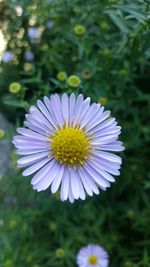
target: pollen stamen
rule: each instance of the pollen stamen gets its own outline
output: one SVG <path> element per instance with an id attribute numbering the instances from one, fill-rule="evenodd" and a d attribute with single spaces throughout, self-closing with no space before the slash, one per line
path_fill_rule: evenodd
<path id="1" fill-rule="evenodd" d="M 69 167 L 71 167 L 72 166 L 75 170 L 77 165 L 81 165 L 85 164 L 85 161 L 89 158 L 90 154 L 91 146 L 90 148 L 89 140 L 88 136 L 83 132 L 85 131 L 80 130 L 78 124 L 74 127 L 70 126 L 66 127 L 66 124 L 63 128 L 59 129 L 58 130 L 52 137 L 51 135 L 51 141 L 52 153 L 55 158 L 60 162 L 63 163 Z"/>

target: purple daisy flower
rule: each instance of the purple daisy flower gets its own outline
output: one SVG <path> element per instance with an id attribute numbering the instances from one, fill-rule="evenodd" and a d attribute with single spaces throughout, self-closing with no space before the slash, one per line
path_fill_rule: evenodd
<path id="1" fill-rule="evenodd" d="M 108 267 L 109 261 L 108 257 L 108 253 L 102 247 L 98 245 L 89 245 L 80 249 L 80 250 L 77 255 L 77 263 L 79 267 Z"/>
<path id="2" fill-rule="evenodd" d="M 28 31 L 27 34 L 28 32 L 28 37 L 29 37 L 31 41 L 35 41 L 39 39 L 41 35 L 41 33 L 39 29 L 40 28 L 34 27 L 29 27 Z"/>
<path id="3" fill-rule="evenodd" d="M 34 53 L 30 51 L 26 51 L 24 57 L 26 61 L 33 61 L 34 59 Z"/>
<path id="4" fill-rule="evenodd" d="M 54 23 L 53 21 L 48 21 L 47 25 L 46 23 L 46 28 L 49 29 L 51 29 L 53 27 Z"/>
<path id="5" fill-rule="evenodd" d="M 118 126 L 115 118 L 108 118 L 111 111 L 104 111 L 104 107 L 99 104 L 94 103 L 90 105 L 90 97 L 85 99 L 81 93 L 77 98 L 73 93 L 69 96 L 65 93 L 60 97 L 57 93 L 49 98 L 44 96 L 44 102 L 37 100 L 37 107 L 31 106 L 29 112 L 26 116 L 25 127 L 16 129 L 20 135 L 14 137 L 13 142 L 17 149 L 17 153 L 25 156 L 18 160 L 18 167 L 27 167 L 22 174 L 26 176 L 36 173 L 31 182 L 33 189 L 39 191 L 46 190 L 50 185 L 52 194 L 60 190 L 60 196 L 62 201 L 69 199 L 71 203 L 76 199 L 85 199 L 86 193 L 91 196 L 94 194 L 99 194 L 99 188 L 105 190 L 110 186 L 110 182 L 116 181 L 112 175 L 120 175 L 119 171 L 121 163 L 121 158 L 110 151 L 120 151 L 125 150 L 121 142 L 117 140 L 122 128 Z"/>
<path id="6" fill-rule="evenodd" d="M 4 52 L 2 56 L 2 61 L 5 63 L 11 62 L 13 60 L 14 56 L 14 54 L 9 50 L 8 50 Z"/>

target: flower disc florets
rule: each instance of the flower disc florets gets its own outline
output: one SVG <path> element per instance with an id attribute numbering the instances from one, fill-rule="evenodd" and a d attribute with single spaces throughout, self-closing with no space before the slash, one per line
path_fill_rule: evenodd
<path id="1" fill-rule="evenodd" d="M 70 126 L 59 130 L 51 137 L 52 141 L 51 145 L 53 154 L 56 159 L 60 162 L 63 163 L 68 166 L 72 166 L 76 167 L 76 165 L 83 164 L 86 158 L 87 159 L 89 155 L 89 149 L 90 149 L 89 145 L 88 138 L 84 133 L 83 131 L 78 129 L 78 127 L 74 128 Z"/>

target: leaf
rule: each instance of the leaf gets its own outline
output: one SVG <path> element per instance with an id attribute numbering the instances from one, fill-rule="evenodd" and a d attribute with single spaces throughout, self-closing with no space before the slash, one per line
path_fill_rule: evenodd
<path id="1" fill-rule="evenodd" d="M 123 20 L 116 14 L 117 13 L 111 10 L 109 10 L 107 11 L 103 12 L 109 15 L 109 16 L 117 27 L 123 32 L 125 33 L 129 33 L 130 32 L 128 28 L 125 24 Z"/>
<path id="2" fill-rule="evenodd" d="M 135 18 L 138 20 L 145 20 L 146 18 L 146 14 L 140 10 L 139 11 L 137 6 L 136 6 L 137 8 L 136 9 L 132 7 L 130 6 L 132 5 L 117 5 L 117 9 L 118 8 L 125 12 L 130 14 Z"/>
<path id="3" fill-rule="evenodd" d="M 3 98 L 3 103 L 10 106 L 18 108 L 25 108 L 23 109 L 28 110 L 29 106 L 29 105 L 26 101 L 22 100 L 14 99 L 8 95 Z"/>

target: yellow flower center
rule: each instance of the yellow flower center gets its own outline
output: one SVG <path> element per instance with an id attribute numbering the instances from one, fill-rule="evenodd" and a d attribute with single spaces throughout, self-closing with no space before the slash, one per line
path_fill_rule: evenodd
<path id="1" fill-rule="evenodd" d="M 88 262 L 88 263 L 92 265 L 96 265 L 98 262 L 98 257 L 95 255 L 91 255 L 90 257 L 89 255 Z"/>
<path id="2" fill-rule="evenodd" d="M 63 163 L 69 167 L 69 166 L 73 166 L 75 168 L 78 164 L 83 164 L 88 157 L 90 153 L 90 149 L 88 136 L 86 136 L 82 130 L 78 129 L 78 127 L 73 128 L 72 126 L 68 126 L 70 127 L 63 128 L 58 130 L 51 138 L 52 141 L 51 144 L 53 156 L 60 162 Z"/>

